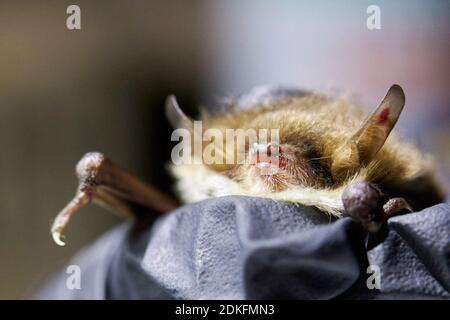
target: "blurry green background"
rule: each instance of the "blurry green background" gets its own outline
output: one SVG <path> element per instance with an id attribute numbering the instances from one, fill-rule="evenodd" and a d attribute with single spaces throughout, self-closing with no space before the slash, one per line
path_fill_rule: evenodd
<path id="1" fill-rule="evenodd" d="M 120 219 L 97 207 L 89 206 L 74 218 L 66 232 L 67 246 L 62 248 L 53 244 L 49 235 L 49 228 L 53 218 L 72 196 L 76 186 L 73 166 L 86 151 L 102 151 L 123 167 L 162 189 L 169 191 L 171 182 L 163 167 L 170 155 L 170 129 L 163 115 L 163 101 L 168 94 L 175 93 L 186 110 L 194 115 L 197 105 L 210 103 L 230 94 L 237 94 L 257 84 L 289 84 L 336 94 L 348 94 L 368 107 L 374 107 L 392 83 L 402 84 L 407 96 L 407 105 L 398 125 L 401 133 L 435 155 L 443 184 L 450 187 L 450 37 L 450 1 L 440 1 L 242 1 L 232 0 L 209 1 L 0 1 L 0 299 L 24 298 L 34 284 L 107 229 L 119 223 Z M 66 27 L 66 7 L 74 3 L 81 7 L 82 30 L 69 31 Z M 368 30 L 366 9 L 371 3 L 381 7 L 381 30 Z"/>

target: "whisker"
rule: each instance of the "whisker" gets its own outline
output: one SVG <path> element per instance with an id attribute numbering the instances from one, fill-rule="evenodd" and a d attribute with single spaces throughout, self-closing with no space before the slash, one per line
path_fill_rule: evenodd
<path id="1" fill-rule="evenodd" d="M 314 160 L 327 159 L 332 157 L 330 156 L 325 156 L 323 157 L 311 158 L 306 161 L 309 162 Z"/>

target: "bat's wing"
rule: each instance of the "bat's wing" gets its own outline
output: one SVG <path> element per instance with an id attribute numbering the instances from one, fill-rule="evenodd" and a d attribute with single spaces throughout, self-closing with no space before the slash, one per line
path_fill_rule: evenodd
<path id="1" fill-rule="evenodd" d="M 114 164 L 109 158 L 100 153 L 92 152 L 85 155 L 77 164 L 76 171 L 79 183 L 75 196 L 60 212 L 55 219 L 51 229 L 51 231 L 54 241 L 63 247 L 64 243 L 61 239 L 61 234 L 64 229 L 75 212 L 85 205 L 92 201 L 109 209 L 123 216 L 129 217 L 134 215 L 133 207 L 138 206 L 146 208 L 153 212 L 162 213 L 170 211 L 177 207 L 177 202 L 169 196 L 146 184 L 136 177 L 130 174 L 123 169 Z"/>

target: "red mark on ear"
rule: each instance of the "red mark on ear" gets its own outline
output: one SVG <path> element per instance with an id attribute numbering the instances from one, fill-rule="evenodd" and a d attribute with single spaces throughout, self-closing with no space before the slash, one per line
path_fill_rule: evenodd
<path id="1" fill-rule="evenodd" d="M 387 121 L 389 116 L 389 112 L 390 112 L 389 108 L 385 108 L 385 110 L 384 108 L 380 114 L 379 113 L 378 120 L 378 124 L 385 124 Z"/>

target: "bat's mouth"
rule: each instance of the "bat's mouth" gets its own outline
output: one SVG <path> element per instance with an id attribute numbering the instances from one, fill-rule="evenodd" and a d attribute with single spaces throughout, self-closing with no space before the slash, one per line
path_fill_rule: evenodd
<path id="1" fill-rule="evenodd" d="M 263 178 L 267 178 L 272 177 L 276 175 L 285 176 L 289 174 L 289 173 L 284 166 L 280 165 L 280 161 L 276 160 L 275 162 L 262 161 L 258 162 L 252 166 L 256 172 L 257 175 Z"/>
<path id="2" fill-rule="evenodd" d="M 255 144 L 249 149 L 249 157 L 250 161 L 249 165 L 250 181 L 254 183 L 262 182 L 266 191 L 277 192 L 282 191 L 292 186 L 310 186 L 315 184 L 314 173 L 307 160 L 303 157 L 297 148 L 289 145 L 263 144 Z"/>

